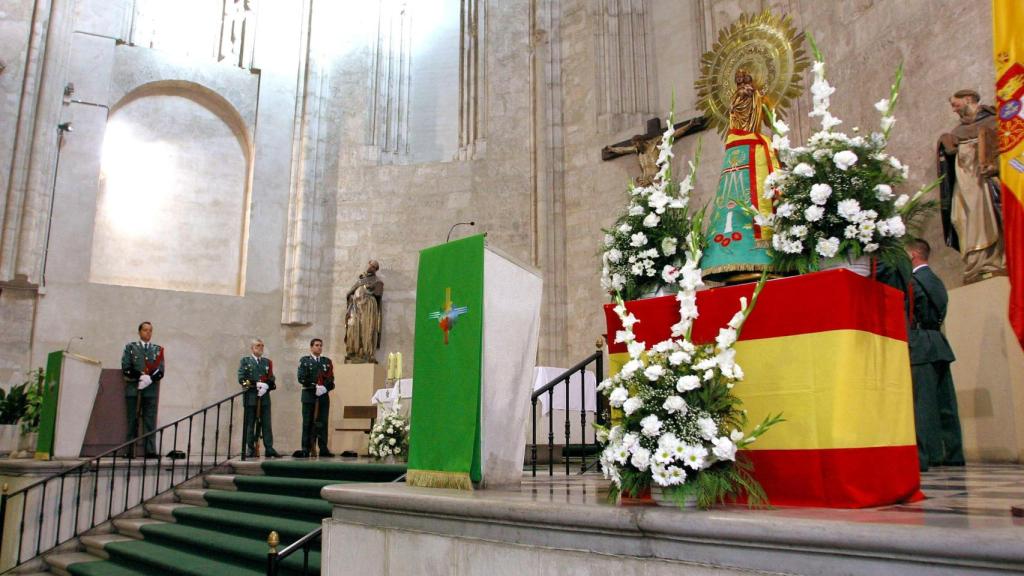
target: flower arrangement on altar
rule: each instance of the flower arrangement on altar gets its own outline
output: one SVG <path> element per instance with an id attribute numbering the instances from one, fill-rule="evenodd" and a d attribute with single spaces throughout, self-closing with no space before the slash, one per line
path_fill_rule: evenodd
<path id="1" fill-rule="evenodd" d="M 830 113 L 830 97 L 836 91 L 825 78 L 825 63 L 821 53 L 808 34 L 814 56 L 812 92 L 813 109 L 808 116 L 821 118 L 821 129 L 810 137 L 804 146 L 790 147 L 788 126 L 768 110 L 768 119 L 774 133 L 772 146 L 786 167 L 768 175 L 764 182 L 763 197 L 773 202 L 774 215 L 754 215 L 756 224 L 772 228 L 771 249 L 774 266 L 780 270 L 796 270 L 803 273 L 820 269 L 824 260 L 837 259 L 851 261 L 864 256 L 874 256 L 885 262 L 894 264 L 905 257 L 903 241 L 908 225 L 914 224 L 934 206 L 934 201 L 923 201 L 922 197 L 939 183 L 934 182 L 911 197 L 894 191 L 908 178 L 908 167 L 886 151 L 903 75 L 902 63 L 898 68 L 888 97 L 876 102 L 875 107 L 881 115 L 880 130 L 863 136 L 854 127 L 852 136 L 834 129 L 843 122 Z"/>
<path id="2" fill-rule="evenodd" d="M 626 213 L 619 217 L 612 228 L 606 230 L 602 258 L 602 287 L 610 293 L 617 293 L 628 301 L 673 285 L 682 260 L 678 242 L 689 232 L 692 218 L 688 210 L 689 198 L 700 157 L 700 143 L 694 161 L 689 162 L 689 174 L 680 182 L 673 181 L 671 167 L 674 138 L 674 110 L 669 112 L 666 130 L 658 146 L 657 172 L 650 186 L 637 186 L 631 183 L 629 187 L 630 198 Z"/>
<path id="3" fill-rule="evenodd" d="M 389 456 L 402 457 L 408 453 L 408 441 L 409 421 L 399 413 L 400 407 L 396 402 L 372 428 L 370 433 L 368 450 L 370 455 L 379 458 L 384 458 Z"/>
<path id="4" fill-rule="evenodd" d="M 746 494 L 750 506 L 765 503 L 765 493 L 750 473 L 751 464 L 737 457 L 737 451 L 750 444 L 781 420 L 781 416 L 770 416 L 745 435 L 746 415 L 732 387 L 743 378 L 743 371 L 735 360 L 734 344 L 765 282 L 763 275 L 749 304 L 742 298 L 739 310 L 719 333 L 714 343 L 696 344 L 691 339 L 692 324 L 698 315 L 695 292 L 703 285 L 700 263 L 703 235 L 699 222 L 692 222 L 685 236 L 684 262 L 674 275 L 681 320 L 672 327 L 672 337 L 646 350 L 647 344 L 636 340 L 634 328 L 638 321 L 619 298 L 615 309 L 624 329 L 615 334 L 615 342 L 626 344 L 630 358 L 619 373 L 597 386 L 613 408 L 621 410 L 621 418 L 609 427 L 598 426 L 598 439 L 604 447 L 599 460 L 606 478 L 612 480 L 611 499 L 623 493 L 636 497 L 650 487 L 681 506 L 693 499 L 698 507 L 707 508 L 730 497 Z"/>

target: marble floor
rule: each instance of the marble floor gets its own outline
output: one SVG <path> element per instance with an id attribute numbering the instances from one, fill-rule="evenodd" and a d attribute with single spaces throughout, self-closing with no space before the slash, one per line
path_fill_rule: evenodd
<path id="1" fill-rule="evenodd" d="M 975 464 L 964 467 L 937 467 L 921 475 L 921 489 L 927 497 L 919 502 L 865 509 L 832 509 L 780 507 L 764 510 L 747 510 L 741 506 L 719 506 L 718 511 L 745 512 L 752 515 L 800 518 L 810 520 L 828 520 L 855 523 L 926 526 L 955 529 L 1021 529 L 1020 535 L 1024 539 L 1024 517 L 1013 516 L 1013 508 L 1024 509 L 1024 465 Z M 549 477 L 546 466 L 535 478 L 526 473 L 521 489 L 522 496 L 536 501 L 576 505 L 611 505 L 607 499 L 607 482 L 597 473 L 565 475 L 564 470 Z"/>

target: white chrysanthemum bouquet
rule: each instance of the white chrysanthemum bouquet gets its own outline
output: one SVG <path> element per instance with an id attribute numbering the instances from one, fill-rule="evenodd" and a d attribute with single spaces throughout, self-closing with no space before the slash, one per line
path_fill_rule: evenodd
<path id="1" fill-rule="evenodd" d="M 672 149 L 674 141 L 674 111 L 670 111 L 666 129 L 658 146 L 659 154 L 657 162 L 659 170 L 650 186 L 636 186 L 631 184 L 629 189 L 630 199 L 627 210 L 616 222 L 614 227 L 606 230 L 602 259 L 602 286 L 608 293 L 617 293 L 627 300 L 632 300 L 674 284 L 682 261 L 679 243 L 690 229 L 691 216 L 688 209 L 693 182 L 700 156 L 700 143 L 695 161 L 689 162 L 690 173 L 680 182 L 673 182 L 671 171 Z"/>
<path id="2" fill-rule="evenodd" d="M 370 433 L 368 450 L 371 456 L 382 458 L 389 456 L 402 457 L 408 453 L 408 443 L 409 421 L 399 413 L 400 405 L 396 404 L 392 409 L 387 411 L 383 417 L 375 423 Z"/>
<path id="3" fill-rule="evenodd" d="M 688 498 L 695 498 L 697 505 L 706 508 L 729 497 L 745 494 L 751 506 L 765 502 L 764 492 L 750 474 L 750 463 L 737 458 L 737 451 L 753 442 L 782 418 L 770 416 L 745 436 L 746 415 L 732 389 L 743 377 L 742 369 L 735 361 L 734 343 L 764 284 L 764 277 L 758 285 L 748 308 L 746 299 L 741 299 L 740 309 L 726 326 L 720 329 L 714 344 L 695 344 L 691 339 L 691 326 L 697 317 L 696 292 L 703 284 L 700 267 L 702 231 L 697 225 L 686 234 L 685 261 L 674 278 L 679 287 L 677 294 L 681 319 L 672 329 L 672 336 L 645 352 L 646 344 L 635 339 L 634 326 L 640 321 L 627 310 L 620 298 L 615 309 L 624 329 L 615 334 L 615 341 L 626 344 L 630 359 L 618 374 L 602 382 L 597 389 L 607 396 L 612 407 L 621 410 L 621 418 L 609 428 L 598 426 L 598 439 L 604 446 L 600 460 L 605 476 L 612 481 L 611 498 L 622 493 L 636 497 L 647 488 L 657 488 L 682 506 Z"/>
<path id="4" fill-rule="evenodd" d="M 908 167 L 886 152 L 890 132 L 895 121 L 893 114 L 902 81 L 902 64 L 898 69 L 888 97 L 874 105 L 881 115 L 880 130 L 864 137 L 855 127 L 853 136 L 834 130 L 842 121 L 829 113 L 830 97 L 836 90 L 825 78 L 825 60 L 809 35 L 815 58 L 812 89 L 813 109 L 808 116 L 821 118 L 821 130 L 812 135 L 806 145 L 790 147 L 788 126 L 768 111 L 768 117 L 774 133 L 772 145 L 786 168 L 768 175 L 762 188 L 764 197 L 774 203 L 774 216 L 754 216 L 757 224 L 773 228 L 771 252 L 776 269 L 808 272 L 820 269 L 822 260 L 837 258 L 851 261 L 864 255 L 877 257 L 886 262 L 894 264 L 905 257 L 903 245 L 908 225 L 933 207 L 934 202 L 921 202 L 922 196 L 937 185 L 937 181 L 914 195 L 897 195 L 896 190 L 908 177 Z"/>

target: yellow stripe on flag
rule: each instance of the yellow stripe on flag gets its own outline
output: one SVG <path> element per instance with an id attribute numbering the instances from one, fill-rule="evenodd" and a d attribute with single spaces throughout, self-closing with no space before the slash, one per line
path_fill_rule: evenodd
<path id="1" fill-rule="evenodd" d="M 914 445 L 915 441 L 912 390 L 907 343 L 864 331 L 838 330 L 826 332 L 744 341 L 736 343 L 737 362 L 745 372 L 745 379 L 734 388 L 748 413 L 748 426 L 753 427 L 768 415 L 781 412 L 785 420 L 751 446 L 751 450 L 838 449 Z M 615 374 L 628 359 L 627 353 L 609 355 L 609 374 Z"/>

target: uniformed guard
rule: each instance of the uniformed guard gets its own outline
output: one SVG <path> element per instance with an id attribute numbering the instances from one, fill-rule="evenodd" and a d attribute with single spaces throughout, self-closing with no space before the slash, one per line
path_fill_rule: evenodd
<path id="1" fill-rule="evenodd" d="M 330 457 L 334 454 L 328 449 L 326 433 L 329 414 L 330 401 L 328 393 L 335 388 L 332 361 L 327 357 L 322 355 L 323 341 L 315 337 L 310 343 L 311 354 L 301 358 L 298 366 L 297 378 L 302 388 L 301 398 L 302 418 L 302 448 L 295 454 L 300 457 L 308 457 L 313 448 L 313 443 L 315 439 L 321 457 Z"/>
<path id="2" fill-rule="evenodd" d="M 276 390 L 276 378 L 273 371 L 273 364 L 271 360 L 263 356 L 265 346 L 263 341 L 257 338 L 251 341 L 251 354 L 241 358 L 238 370 L 238 381 L 245 391 L 243 395 L 244 416 L 243 423 L 243 445 L 245 456 L 250 457 L 258 455 L 258 444 L 261 437 L 264 448 L 264 457 L 275 458 L 280 456 L 273 447 L 273 437 L 271 421 L 271 404 L 270 391 Z"/>
<path id="3" fill-rule="evenodd" d="M 131 440 L 155 430 L 160 380 L 164 377 L 164 348 L 151 342 L 153 327 L 150 322 L 144 321 L 138 327 L 139 340 L 125 345 L 121 360 L 122 372 L 125 383 L 126 410 L 128 427 L 126 440 Z M 145 439 L 145 458 L 154 458 L 158 456 L 154 435 Z M 134 443 L 128 450 L 129 456 L 134 457 Z"/>
<path id="4" fill-rule="evenodd" d="M 948 295 L 945 286 L 929 267 L 930 246 L 925 240 L 915 239 L 907 248 L 913 268 L 911 287 L 913 306 L 908 337 L 913 385 L 915 417 L 920 469 L 926 471 L 929 465 L 964 465 L 961 429 L 950 365 L 955 359 L 952 349 L 940 329 L 947 311 Z"/>

